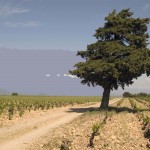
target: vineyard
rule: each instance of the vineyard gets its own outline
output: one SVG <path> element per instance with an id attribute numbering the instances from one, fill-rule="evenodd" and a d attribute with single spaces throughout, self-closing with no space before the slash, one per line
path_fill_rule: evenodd
<path id="1" fill-rule="evenodd" d="M 146 150 L 150 149 L 150 106 L 149 108 L 150 101 L 149 97 L 145 97 L 145 99 L 141 97 L 136 97 L 132 98 L 123 98 L 116 102 L 111 105 L 108 111 L 98 111 L 95 109 L 92 111 L 86 113 L 77 119 L 73 122 L 68 124 L 64 127 L 60 128 L 56 128 L 56 130 L 52 131 L 49 135 L 42 147 L 39 146 L 38 143 L 34 144 L 33 148 L 30 149 L 39 149 L 43 150 L 55 148 L 57 149 L 61 148 L 62 149 L 66 148 L 74 150 L 77 149 L 82 149 L 87 150 L 91 149 L 95 150 L 99 149 L 103 150 L 107 149 L 108 150 L 124 150 L 128 149 L 133 150 Z M 54 138 L 50 139 L 51 135 Z"/>
<path id="2" fill-rule="evenodd" d="M 78 96 L 41 96 L 0 96 L 0 116 L 3 115 L 7 115 L 9 120 L 11 120 L 14 114 L 18 114 L 21 118 L 25 112 L 28 111 L 30 112 L 32 110 L 36 111 L 37 110 L 45 110 L 57 107 L 60 107 L 70 105 L 83 104 L 93 102 L 99 102 L 101 98 L 100 97 L 96 97 Z"/>
<path id="3" fill-rule="evenodd" d="M 20 143 L 20 146 L 24 146 L 26 142 L 26 148 L 32 150 L 36 150 L 59 149 L 61 150 L 68 149 L 74 150 L 78 149 L 91 150 L 89 149 L 98 150 L 98 149 L 105 150 L 128 150 L 126 149 L 135 150 L 146 150 L 150 149 L 150 97 L 140 97 L 116 98 L 111 100 L 109 105 L 109 109 L 105 111 L 103 110 L 99 111 L 99 103 L 94 103 L 99 101 L 100 97 L 69 97 L 61 96 L 63 97 L 51 96 L 0 96 L 1 108 L 1 114 L 0 118 L 3 122 L 0 129 L 0 149 L 8 149 L 11 147 L 16 145 L 16 142 Z M 57 123 L 55 124 L 55 128 L 51 127 L 56 122 L 62 123 L 67 117 L 71 119 L 74 115 L 77 116 L 76 119 L 72 120 L 64 125 L 57 126 Z M 21 147 L 14 147 L 15 150 L 24 149 Z M 28 136 L 32 137 L 32 141 L 28 140 Z M 36 138 L 39 133 L 43 136 Z M 17 113 L 18 118 L 15 117 Z M 78 115 L 81 113 L 83 115 Z M 4 120 L 7 118 L 7 121 Z M 10 142 L 15 141 L 12 143 Z"/>

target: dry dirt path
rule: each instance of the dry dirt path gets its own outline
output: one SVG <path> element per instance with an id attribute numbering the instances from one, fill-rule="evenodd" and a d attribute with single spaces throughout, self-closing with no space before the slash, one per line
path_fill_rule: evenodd
<path id="1" fill-rule="evenodd" d="M 1 127 L 0 130 L 0 150 L 23 150 L 36 140 L 45 134 L 51 129 L 57 127 L 66 123 L 83 114 L 83 113 L 81 110 L 80 112 L 74 111 L 69 111 L 73 108 L 77 108 L 75 109 L 81 108 L 86 109 L 84 108 L 97 107 L 99 106 L 99 103 L 97 103 L 97 104 L 85 106 L 81 105 L 80 106 L 68 107 L 64 107 L 52 109 L 45 112 L 42 112 L 31 115 L 27 117 L 24 117 L 15 123 L 11 125 Z M 114 103 L 120 99 L 115 99 L 110 101 L 110 104 Z"/>

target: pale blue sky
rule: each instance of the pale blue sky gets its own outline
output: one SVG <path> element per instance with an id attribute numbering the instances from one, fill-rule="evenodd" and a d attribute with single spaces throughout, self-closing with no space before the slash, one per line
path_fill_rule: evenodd
<path id="1" fill-rule="evenodd" d="M 72 79 L 63 75 L 68 73 L 69 70 L 73 69 L 74 64 L 81 60 L 76 56 L 76 51 L 81 50 L 85 50 L 88 44 L 95 42 L 95 38 L 92 36 L 95 32 L 96 29 L 104 24 L 104 19 L 111 11 L 115 9 L 119 11 L 126 8 L 130 8 L 134 13 L 135 17 L 150 17 L 150 0 L 0 0 L 0 67 L 1 71 L 0 76 L 0 91 L 5 91 L 35 94 L 40 93 L 45 93 L 49 95 L 98 95 L 102 94 L 102 88 L 99 87 L 95 88 L 89 87 L 80 83 L 80 79 Z M 149 92 L 150 83 L 150 79 L 143 76 L 135 81 L 133 85 L 125 89 L 133 92 L 142 91 Z M 111 92 L 117 95 L 123 92 L 122 90 Z M 32 49 L 39 49 L 43 51 L 32 51 Z M 53 50 L 55 51 L 46 51 L 43 49 Z M 148 31 L 150 35 L 150 27 Z M 57 74 L 61 74 L 58 78 Z M 47 77 L 48 74 L 52 75 Z M 18 48 L 18 51 L 14 50 Z M 66 51 L 60 51 L 62 50 L 68 50 Z"/>
<path id="2" fill-rule="evenodd" d="M 0 47 L 14 48 L 21 49 L 51 49 L 74 50 L 85 50 L 87 45 L 95 41 L 95 38 L 92 36 L 97 28 L 103 25 L 105 16 L 114 9 L 118 11 L 125 8 L 130 8 L 134 12 L 134 16 L 139 17 L 150 17 L 150 0 L 88 0 L 0 0 Z"/>

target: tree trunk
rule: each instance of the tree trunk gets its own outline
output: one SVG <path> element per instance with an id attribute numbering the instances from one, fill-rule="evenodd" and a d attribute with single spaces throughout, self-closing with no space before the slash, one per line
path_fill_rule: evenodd
<path id="1" fill-rule="evenodd" d="M 110 92 L 110 88 L 108 87 L 106 88 L 104 88 L 103 95 L 100 107 L 100 109 L 107 109 L 109 104 Z"/>

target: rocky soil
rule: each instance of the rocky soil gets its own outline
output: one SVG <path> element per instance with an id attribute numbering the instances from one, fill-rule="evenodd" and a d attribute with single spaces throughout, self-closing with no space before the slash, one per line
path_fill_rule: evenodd
<path id="1" fill-rule="evenodd" d="M 77 118 L 73 121 L 65 125 L 59 127 L 52 130 L 43 137 L 39 139 L 34 143 L 28 147 L 28 150 L 34 150 L 32 149 L 41 150 L 58 150 L 62 149 L 67 150 L 145 150 L 149 149 L 146 146 L 149 141 L 148 139 L 144 138 L 143 133 L 141 122 L 138 119 L 135 112 L 132 109 L 128 99 L 124 99 L 120 104 L 117 102 L 114 104 L 110 106 L 112 106 L 108 112 L 103 111 L 99 112 L 97 108 L 94 108 Z M 90 140 L 93 132 L 92 127 L 93 129 L 93 125 L 100 123 L 101 124 L 106 116 L 107 116 L 107 118 L 106 123 L 100 126 L 98 134 L 94 137 L 93 143 L 94 143 L 93 147 L 90 147 Z"/>
<path id="2" fill-rule="evenodd" d="M 136 113 L 131 107 L 130 103 L 128 99 L 115 99 L 110 102 L 110 106 L 109 110 L 105 111 L 99 111 L 98 104 L 86 106 L 78 106 L 58 108 L 52 110 L 36 112 L 31 112 L 30 114 L 26 114 L 23 118 L 19 119 L 17 117 L 10 121 L 6 120 L 1 124 L 0 131 L 0 150 L 64 150 L 146 150 L 149 148 L 146 146 L 149 142 L 149 139 L 144 138 L 144 132 L 142 129 L 142 125 L 138 118 Z M 137 102 L 137 106 L 138 105 L 143 108 L 143 112 L 150 117 L 150 113 L 143 104 Z M 95 129 L 99 129 L 94 134 Z M 90 144 L 92 140 L 93 145 Z"/>

